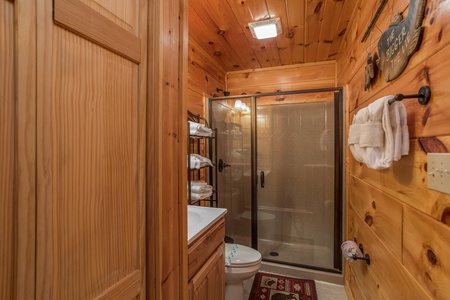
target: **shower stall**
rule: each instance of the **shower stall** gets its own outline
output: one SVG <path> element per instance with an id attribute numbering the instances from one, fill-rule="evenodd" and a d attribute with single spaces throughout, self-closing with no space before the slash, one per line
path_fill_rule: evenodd
<path id="1" fill-rule="evenodd" d="M 209 98 L 208 103 L 209 117 L 211 126 L 217 129 L 217 174 L 215 184 L 220 201 L 217 206 L 229 209 L 226 218 L 226 235 L 236 243 L 247 245 L 260 251 L 265 261 L 337 273 L 341 273 L 342 265 L 340 247 L 342 231 L 342 170 L 343 166 L 342 143 L 342 88 L 310 90 Z"/>

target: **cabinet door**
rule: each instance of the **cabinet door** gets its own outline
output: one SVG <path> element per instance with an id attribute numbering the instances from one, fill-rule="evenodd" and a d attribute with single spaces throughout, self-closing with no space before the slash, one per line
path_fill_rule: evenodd
<path id="1" fill-rule="evenodd" d="M 189 286 L 189 296 L 191 300 L 204 300 L 215 299 L 219 300 L 224 299 L 225 288 L 224 259 L 224 247 L 223 244 L 218 247 L 205 264 L 192 279 L 191 283 Z"/>
<path id="2" fill-rule="evenodd" d="M 145 195 L 145 140 L 146 40 L 147 0 L 44 0 L 37 2 L 37 163 L 37 235 L 36 258 L 36 299 L 124 299 L 145 298 L 145 245 L 144 241 Z"/>

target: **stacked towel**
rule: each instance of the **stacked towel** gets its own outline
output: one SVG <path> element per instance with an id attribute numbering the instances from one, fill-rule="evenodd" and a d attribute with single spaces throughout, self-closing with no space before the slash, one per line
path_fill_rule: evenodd
<path id="1" fill-rule="evenodd" d="M 209 128 L 202 124 L 191 121 L 188 121 L 189 125 L 190 135 L 205 136 L 211 136 L 212 134 L 212 129 Z"/>
<path id="2" fill-rule="evenodd" d="M 203 167 L 212 166 L 214 166 L 213 165 L 210 159 L 207 158 L 197 154 L 190 154 L 189 161 L 190 159 L 190 168 L 193 169 L 199 169 Z"/>
<path id="3" fill-rule="evenodd" d="M 348 143 L 351 151 L 355 159 L 360 162 L 364 163 L 370 168 L 378 170 L 388 168 L 392 165 L 392 161 L 398 161 L 402 155 L 407 155 L 409 152 L 409 136 L 406 118 L 406 110 L 402 102 L 394 102 L 390 106 L 388 102 L 394 96 L 386 96 L 375 101 L 367 107 L 360 110 L 354 117 L 352 124 L 349 129 Z"/>
<path id="4" fill-rule="evenodd" d="M 192 181 L 191 184 L 191 199 L 194 200 L 200 200 L 208 198 L 212 195 L 213 191 L 213 187 L 205 182 L 206 181 Z"/>

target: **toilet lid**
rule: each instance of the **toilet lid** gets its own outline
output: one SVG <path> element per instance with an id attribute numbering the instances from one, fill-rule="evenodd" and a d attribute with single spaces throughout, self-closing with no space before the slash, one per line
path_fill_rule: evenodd
<path id="1" fill-rule="evenodd" d="M 238 267 L 244 267 L 257 264 L 261 261 L 261 254 L 256 250 L 246 246 L 237 244 L 225 244 L 225 266 Z"/>

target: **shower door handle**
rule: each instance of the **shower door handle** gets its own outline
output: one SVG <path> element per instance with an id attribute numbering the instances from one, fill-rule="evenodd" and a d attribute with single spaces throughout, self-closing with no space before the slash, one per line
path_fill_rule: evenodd
<path id="1" fill-rule="evenodd" d="M 261 188 L 264 188 L 265 186 L 265 176 L 264 171 L 261 171 L 260 175 L 261 179 Z"/>

